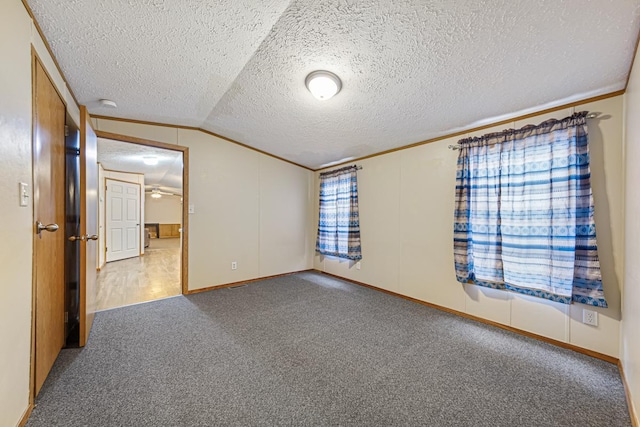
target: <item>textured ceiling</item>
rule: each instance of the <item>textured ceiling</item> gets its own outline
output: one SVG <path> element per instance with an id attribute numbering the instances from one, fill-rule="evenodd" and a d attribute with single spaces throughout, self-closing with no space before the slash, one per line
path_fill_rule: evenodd
<path id="1" fill-rule="evenodd" d="M 364 0 L 222 1 L 102 0 L 98 2 L 59 0 L 27 0 L 77 97 L 94 114 L 200 127 L 311 168 L 337 161 L 372 154 L 504 118 L 607 93 L 624 88 L 640 26 L 640 0 L 491 0 L 456 2 L 445 0 Z M 304 88 L 305 75 L 319 68 L 336 72 L 343 81 L 343 90 L 329 101 L 318 101 Z M 106 97 L 119 103 L 116 110 L 98 107 L 96 100 Z"/>
<path id="2" fill-rule="evenodd" d="M 101 138 L 97 138 L 98 160 L 105 169 L 124 172 L 144 174 L 146 191 L 157 188 L 161 191 L 182 195 L 182 178 L 183 166 L 182 153 L 175 151 L 129 143 Z M 153 166 L 143 164 L 143 159 L 147 156 L 155 156 L 158 160 L 158 164 Z"/>
<path id="3" fill-rule="evenodd" d="M 68 0 L 27 0 L 80 104 L 85 104 L 92 114 L 102 114 L 187 125 L 199 126 L 226 91 L 268 33 L 288 4 L 288 0 L 219 0 L 215 1 L 197 0 L 100 0 L 96 1 Z M 102 98 L 113 100 L 119 105 L 117 110 L 99 106 L 97 101 Z"/>

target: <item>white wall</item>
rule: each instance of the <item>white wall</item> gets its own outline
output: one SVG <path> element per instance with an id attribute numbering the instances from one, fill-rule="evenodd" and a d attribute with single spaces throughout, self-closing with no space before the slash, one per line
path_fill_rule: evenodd
<path id="1" fill-rule="evenodd" d="M 637 55 L 633 67 L 625 98 L 625 208 L 625 257 L 624 282 L 620 358 L 631 395 L 637 418 L 640 407 L 640 267 L 640 194 L 638 190 L 640 181 L 640 107 L 640 55 Z"/>
<path id="2" fill-rule="evenodd" d="M 147 223 L 172 224 L 182 224 L 182 205 L 180 196 L 164 195 L 160 198 L 152 198 L 150 194 L 145 194 L 145 211 L 144 222 Z"/>
<path id="3" fill-rule="evenodd" d="M 98 130 L 174 144 L 189 147 L 189 204 L 194 206 L 195 212 L 189 218 L 189 289 L 194 290 L 219 285 L 308 269 L 312 267 L 312 250 L 309 244 L 309 225 L 312 220 L 312 183 L 315 175 L 309 170 L 290 164 L 199 131 L 98 119 L 95 126 Z M 231 264 L 234 260 L 238 266 L 237 270 L 231 270 Z"/>
<path id="4" fill-rule="evenodd" d="M 622 203 L 622 96 L 576 107 L 576 111 L 586 110 L 603 112 L 603 119 L 589 121 L 594 199 L 596 206 L 596 219 L 605 294 L 610 307 L 599 311 L 599 325 L 595 327 L 581 324 L 582 304 L 565 305 L 523 295 L 457 283 L 455 276 L 452 249 L 455 175 L 457 152 L 448 149 L 447 145 L 456 143 L 461 137 L 452 138 L 359 161 L 364 168 L 358 172 L 361 232 L 363 256 L 360 271 L 351 263 L 315 256 L 314 265 L 317 269 L 462 312 L 616 357 L 618 356 L 623 244 Z M 570 108 L 558 112 L 473 133 L 467 136 L 499 131 L 509 127 L 518 128 L 531 123 L 537 124 L 551 117 L 563 118 L 571 114 Z M 315 193 L 317 199 L 318 185 L 316 176 Z M 317 220 L 317 202 L 314 215 Z"/>
<path id="5" fill-rule="evenodd" d="M 79 124 L 79 108 L 73 101 L 34 27 L 22 3 L 18 0 L 4 0 L 0 6 L 0 56 L 2 63 L 0 71 L 0 217 L 5 224 L 0 252 L 0 335 L 0 416 L 0 425 L 12 426 L 17 424 L 29 406 L 30 347 L 31 339 L 32 265 L 33 209 L 31 198 L 27 207 L 20 207 L 18 199 L 18 182 L 28 183 L 32 197 L 31 140 L 32 111 L 31 72 L 31 47 L 32 43 L 66 103 L 71 116 Z"/>

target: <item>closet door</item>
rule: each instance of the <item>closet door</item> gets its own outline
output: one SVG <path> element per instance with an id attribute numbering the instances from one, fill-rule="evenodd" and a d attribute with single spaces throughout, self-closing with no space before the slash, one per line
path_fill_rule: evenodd
<path id="1" fill-rule="evenodd" d="M 39 61 L 34 54 L 33 89 L 33 181 L 34 237 L 33 241 L 34 287 L 33 311 L 34 315 L 34 332 L 33 375 L 35 395 L 39 392 L 64 343 L 65 337 L 65 317 L 64 306 L 65 284 L 64 270 L 65 216 L 65 106 L 63 102 Z"/>

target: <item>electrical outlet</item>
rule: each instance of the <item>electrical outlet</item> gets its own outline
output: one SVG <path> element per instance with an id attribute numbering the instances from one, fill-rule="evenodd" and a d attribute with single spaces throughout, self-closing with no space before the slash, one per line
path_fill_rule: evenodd
<path id="1" fill-rule="evenodd" d="M 589 325 L 596 326 L 598 325 L 598 313 L 595 311 L 584 309 L 583 310 L 583 318 L 582 322 Z"/>
<path id="2" fill-rule="evenodd" d="M 235 262 L 231 262 L 231 269 L 233 270 L 237 270 L 237 262 L 233 261 Z"/>
<path id="3" fill-rule="evenodd" d="M 361 264 L 359 260 L 355 265 L 356 269 L 356 270 L 360 270 L 361 268 Z"/>

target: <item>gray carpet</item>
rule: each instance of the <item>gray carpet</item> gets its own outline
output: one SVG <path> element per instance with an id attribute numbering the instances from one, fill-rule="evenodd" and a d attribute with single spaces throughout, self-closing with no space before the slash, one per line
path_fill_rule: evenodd
<path id="1" fill-rule="evenodd" d="M 224 289 L 97 313 L 88 347 L 82 350 L 63 350 L 37 399 L 28 426 L 322 426 L 335 425 L 372 426 L 631 426 L 618 367 L 580 354 L 316 273 L 305 273 L 257 282 L 237 289 Z"/>

